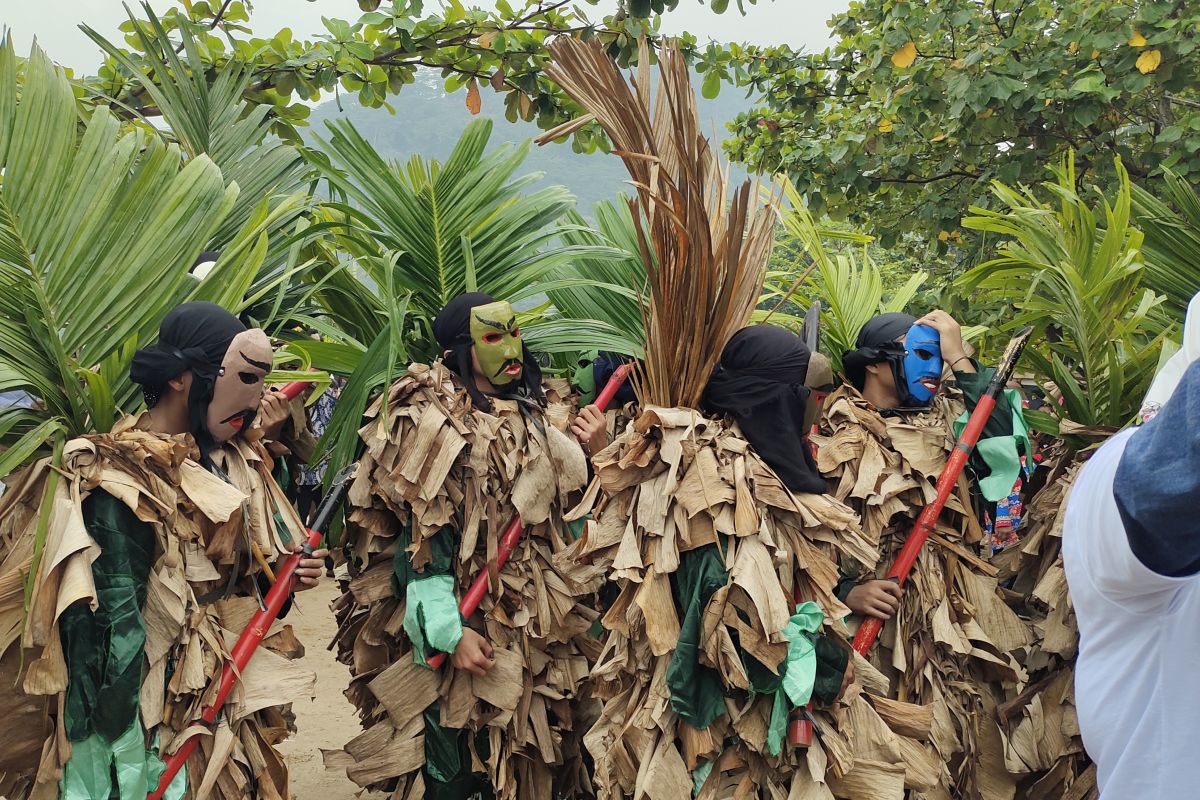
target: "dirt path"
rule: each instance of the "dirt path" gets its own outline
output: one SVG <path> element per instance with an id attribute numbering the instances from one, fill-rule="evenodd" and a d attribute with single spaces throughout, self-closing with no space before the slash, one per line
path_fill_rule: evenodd
<path id="1" fill-rule="evenodd" d="M 307 650 L 301 663 L 317 674 L 316 700 L 300 699 L 293 704 L 298 731 L 297 735 L 280 746 L 289 767 L 292 796 L 297 800 L 340 800 L 354 797 L 358 788 L 341 772 L 325 771 L 320 749 L 339 749 L 361 730 L 352 707 L 342 694 L 348 682 L 349 670 L 335 660 L 333 653 L 325 649 L 335 633 L 335 621 L 329 606 L 339 592 L 336 581 L 325 577 L 319 587 L 299 595 L 299 603 L 286 618 Z"/>

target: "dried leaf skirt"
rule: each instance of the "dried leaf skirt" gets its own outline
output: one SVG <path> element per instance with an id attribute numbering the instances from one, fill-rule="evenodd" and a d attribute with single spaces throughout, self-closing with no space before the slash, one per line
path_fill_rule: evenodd
<path id="1" fill-rule="evenodd" d="M 273 518 L 277 510 L 294 536 L 303 528 L 270 475 L 270 459 L 259 445 L 241 441 L 216 455 L 238 490 L 199 466 L 190 437 L 165 437 L 134 430 L 127 419 L 112 433 L 68 442 L 50 499 L 52 469 L 44 460 L 11 477 L 0 503 L 0 663 L 0 702 L 13 711 L 0 720 L 0 796 L 54 798 L 72 749 L 64 727 L 64 703 L 70 678 L 59 635 L 59 616 L 74 603 L 95 603 L 98 594 L 91 567 L 97 548 L 84 523 L 82 503 L 92 492 L 103 491 L 123 503 L 154 530 L 156 549 L 141 615 L 147 639 L 139 708 L 148 749 L 156 739 L 163 753 L 172 752 L 209 699 L 211 683 L 258 603 L 250 593 L 257 567 L 249 552 L 252 541 L 268 556 L 284 552 Z M 289 661 L 304 652 L 289 626 L 276 622 L 228 702 L 214 733 L 203 732 L 200 746 L 187 763 L 187 798 L 289 798 L 286 766 L 274 745 L 289 735 L 290 715 L 286 703 L 314 692 L 315 677 Z M 49 516 L 27 619 L 23 607 L 23 580 L 34 564 L 36 532 L 44 498 Z M 214 593 L 225 597 L 203 605 L 196 599 Z"/>
<path id="2" fill-rule="evenodd" d="M 535 798 L 584 793 L 589 785 L 579 742 L 589 711 L 580 693 L 600 643 L 589 631 L 597 615 L 591 599 L 601 582 L 601 571 L 560 570 L 557 555 L 570 544 L 561 516 L 567 494 L 586 482 L 586 464 L 580 447 L 565 434 L 570 408 L 556 400 L 566 393 L 548 386 L 549 408 L 522 411 L 515 402 L 496 400 L 494 413 L 476 412 L 443 364 L 415 365 L 390 389 L 386 415 L 378 403 L 361 433 L 367 449 L 351 493 L 351 543 L 361 569 L 336 605 L 338 658 L 353 674 L 346 695 L 358 710 L 365 731 L 338 752 L 326 754 L 327 767 L 343 768 L 358 785 L 390 791 L 397 798 L 421 798 L 426 792 L 426 709 L 435 708 L 441 729 L 466 729 L 474 771 L 485 773 L 498 798 Z M 414 663 L 412 645 L 402 628 L 406 604 L 392 589 L 393 563 L 403 530 L 411 530 L 411 565 L 420 571 L 430 561 L 430 540 L 449 524 L 458 539 L 453 574 L 459 596 L 496 553 L 503 527 L 517 510 L 526 524 L 526 533 L 504 569 L 491 576 L 491 588 L 473 621 L 495 650 L 496 665 L 483 679 L 446 666 L 436 673 Z"/>
<path id="3" fill-rule="evenodd" d="M 840 558 L 859 561 L 864 569 L 874 567 L 875 549 L 861 535 L 852 509 L 826 495 L 792 495 L 751 449 L 735 426 L 705 418 L 690 409 L 649 408 L 608 448 L 594 458 L 598 482 L 578 510 L 594 509 L 594 523 L 566 555 L 580 570 L 603 567 L 620 592 L 603 617 L 608 639 L 591 676 L 592 695 L 605 701 L 601 715 L 584 738 L 595 763 L 595 781 L 600 798 L 647 796 L 657 799 L 686 800 L 697 790 L 701 798 L 748 797 L 830 796 L 824 785 L 827 763 L 824 749 L 768 751 L 768 732 L 774 699 L 754 692 L 742 655 L 748 654 L 766 670 L 777 671 L 788 653 L 784 630 L 798 600 L 816 600 L 829 620 L 849 613 L 834 594 Z M 673 706 L 668 671 L 689 616 L 679 593 L 689 560 L 716 544 L 726 579 L 704 604 L 696 645 L 698 665 L 719 675 L 720 710 L 703 730 L 689 724 Z M 839 757 L 846 762 L 867 743 L 831 730 Z M 877 721 L 873 708 L 856 696 L 846 713 Z M 824 632 L 836 636 L 836 629 L 826 624 Z"/>
<path id="4" fill-rule="evenodd" d="M 1074 712 L 1069 700 L 1071 672 L 1045 653 L 1046 627 L 1034 621 L 1023 596 L 999 584 L 1001 568 L 979 553 L 982 531 L 972 508 L 968 480 L 963 477 L 951 496 L 934 533 L 919 556 L 896 616 L 886 624 L 861 678 L 868 692 L 918 708 L 929 720 L 918 738 L 933 768 L 920 776 L 907 769 L 904 785 L 926 798 L 976 798 L 1000 800 L 1017 797 L 1052 797 L 1037 788 L 1046 771 L 1079 752 Z M 844 387 L 827 400 L 823 428 L 829 435 L 817 437 L 819 468 L 831 479 L 832 493 L 860 511 L 866 536 L 878 542 L 878 568 L 858 576 L 862 579 L 885 574 L 921 509 L 935 497 L 934 485 L 954 444 L 949 423 L 963 411 L 961 402 L 940 396 L 928 411 L 884 418 L 852 390 Z M 1026 712 L 1033 673 L 1043 674 L 1050 693 L 1038 700 L 1036 713 L 1046 708 L 1045 733 L 1027 727 L 1016 740 L 1017 726 L 1001 721 Z M 1067 613 L 1065 597 L 1056 597 L 1059 615 Z M 1037 757 L 1028 757 L 1031 741 Z M 901 797 L 897 789 L 886 797 Z"/>

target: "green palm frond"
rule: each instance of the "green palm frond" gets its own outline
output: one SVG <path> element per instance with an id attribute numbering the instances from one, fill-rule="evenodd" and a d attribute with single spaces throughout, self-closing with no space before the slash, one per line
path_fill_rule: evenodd
<path id="1" fill-rule="evenodd" d="M 549 278 L 553 270 L 579 259 L 620 257 L 613 248 L 597 245 L 564 245 L 556 241 L 561 233 L 555 225 L 574 205 L 574 197 L 563 187 L 550 187 L 526 194 L 522 193 L 542 176 L 536 173 L 514 177 L 526 156 L 528 145 L 503 145 L 487 153 L 486 149 L 493 128 L 490 120 L 471 122 L 445 163 L 414 157 L 405 164 L 385 161 L 347 120 L 329 123 L 330 136 L 311 157 L 334 193 L 348 201 L 333 204 L 357 229 L 357 238 L 371 240 L 360 252 L 376 246 L 378 255 L 395 253 L 395 285 L 412 293 L 412 313 L 430 319 L 451 299 L 474 285 L 478 290 L 506 298 Z"/>
<path id="2" fill-rule="evenodd" d="M 1154 193 L 1138 185 L 1131 186 L 1134 218 L 1146 236 L 1141 251 L 1145 260 L 1144 286 L 1165 296 L 1165 306 L 1175 318 L 1182 319 L 1191 299 L 1200 289 L 1200 196 L 1188 180 L 1168 169 L 1156 184 Z"/>
<path id="3" fill-rule="evenodd" d="M 570 217 L 575 198 L 561 186 L 526 192 L 542 175 L 517 175 L 529 144 L 487 148 L 493 126 L 488 120 L 471 123 L 444 163 L 415 157 L 404 163 L 385 160 L 348 121 L 328 123 L 328 134 L 307 157 L 328 184 L 332 201 L 324 205 L 320 217 L 337 228 L 332 249 L 308 279 L 323 281 L 315 295 L 323 314 L 301 320 L 326 334 L 330 348 L 298 341 L 292 346 L 309 354 L 315 366 L 348 374 L 354 391 L 340 401 L 344 416 L 324 443 L 340 460 L 356 446 L 357 422 L 371 395 L 400 364 L 386 360 L 390 357 L 429 360 L 439 354 L 431 332 L 431 320 L 452 297 L 474 289 L 514 301 L 586 287 L 588 293 L 635 291 L 627 286 L 612 286 L 571 266 L 586 264 L 595 266 L 628 256 Z M 615 325 L 551 307 L 536 315 L 523 315 L 522 327 L 531 347 L 551 353 L 599 349 L 631 350 L 637 345 Z M 403 314 L 395 304 L 404 297 Z"/>
<path id="4" fill-rule="evenodd" d="M 257 204 L 252 202 L 236 204 L 203 248 L 221 253 L 204 287 L 191 288 L 188 298 L 212 301 L 238 311 L 257 304 L 255 318 L 260 324 L 269 324 L 265 310 L 286 316 L 293 306 L 283 302 L 288 287 L 310 264 L 297 249 L 325 232 L 300 218 L 310 207 L 306 185 L 312 181 L 312 172 L 297 149 L 269 135 L 273 121 L 269 104 L 252 105 L 243 98 L 253 79 L 249 67 L 232 59 L 212 73 L 203 61 L 196 39 L 185 23 L 180 29 L 175 43 L 148 4 L 142 4 L 147 21 L 132 27 L 150 71 L 145 73 L 124 50 L 85 25 L 82 29 L 139 85 L 160 113 L 166 128 L 148 128 L 177 143 L 188 160 L 204 154 L 219 168 L 226 182 L 237 183 L 243 198 L 263 199 Z M 238 237 L 246 228 L 262 228 L 261 235 L 250 241 Z M 247 269 L 248 262 L 256 266 L 252 272 Z"/>
<path id="5" fill-rule="evenodd" d="M 822 303 L 821 325 L 822 351 L 828 355 L 836 372 L 842 373 L 841 358 L 846 351 L 854 349 L 857 336 L 863 325 L 879 313 L 904 310 L 928 278 L 928 272 L 917 271 L 885 302 L 883 277 L 865 247 L 873 238 L 864 234 L 826 230 L 819 225 L 794 187 L 789 181 L 783 188 L 788 207 L 781 214 L 782 225 L 787 233 L 801 244 L 805 261 L 798 265 L 795 273 L 771 275 L 765 305 L 770 306 L 772 300 L 790 294 L 802 305 L 816 300 Z M 851 250 L 834 253 L 824 243 L 831 238 L 862 246 L 857 258 Z M 798 289 L 791 285 L 813 267 Z M 772 321 L 779 322 L 778 315 L 771 315 Z"/>
<path id="6" fill-rule="evenodd" d="M 579 258 L 554 270 L 550 276 L 552 280 L 569 282 L 566 286 L 545 290 L 554 308 L 563 319 L 562 332 L 565 336 L 572 320 L 601 320 L 622 340 L 614 340 L 608 349 L 628 355 L 640 355 L 644 334 L 640 302 L 645 296 L 646 268 L 638 254 L 638 232 L 626 198 L 621 196 L 615 202 L 603 201 L 594 205 L 595 229 L 589 229 L 586 220 L 576 212 L 569 212 L 561 229 L 562 240 L 568 245 L 597 247 L 612 246 L 622 253 L 619 257 Z"/>
<path id="7" fill-rule="evenodd" d="M 23 390 L 37 398 L 35 410 L 0 408 L 0 476 L 44 449 L 52 437 L 107 430 L 134 395 L 127 368 L 136 347 L 152 339 L 163 316 L 189 289 L 188 268 L 235 208 L 240 192 L 206 155 L 187 159 L 179 147 L 139 128 L 125 129 L 108 108 L 97 107 L 81 127 L 72 85 L 39 48 L 34 47 L 18 82 L 19 63 L 10 39 L 0 44 L 0 235 L 0 391 Z M 252 211 L 248 223 L 233 236 L 234 241 L 259 241 L 269 223 Z"/>
<path id="8" fill-rule="evenodd" d="M 1142 233 L 1131 224 L 1131 188 L 1127 172 L 1117 158 L 1118 187 L 1113 201 L 1098 192 L 1100 205 L 1097 211 L 1078 193 L 1073 153 L 1052 171 L 1055 179 L 1041 184 L 1048 201 L 1031 188 L 1017 190 L 996 182 L 992 187 L 1000 207 L 996 210 L 973 208 L 974 216 L 964 218 L 964 226 L 1002 236 L 997 257 L 973 269 L 960 279 L 959 286 L 969 292 L 984 290 L 1012 302 L 1015 310 L 1006 327 L 1035 326 L 1040 345 L 1026 352 L 1040 380 L 1053 382 L 1062 393 L 1063 404 L 1049 406 L 1060 416 L 1086 426 L 1120 427 L 1135 414 L 1152 378 L 1171 322 L 1161 307 L 1163 298 L 1143 287 Z"/>

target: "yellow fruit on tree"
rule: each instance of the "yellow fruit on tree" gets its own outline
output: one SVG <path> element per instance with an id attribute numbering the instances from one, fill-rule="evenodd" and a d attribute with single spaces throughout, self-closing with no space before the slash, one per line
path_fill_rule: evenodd
<path id="1" fill-rule="evenodd" d="M 891 60 L 894 66 L 898 68 L 908 68 L 915 60 L 917 53 L 914 42 L 909 41 L 891 55 Z"/>
<path id="2" fill-rule="evenodd" d="M 1139 71 L 1143 74 L 1147 74 L 1156 71 L 1161 62 L 1161 51 L 1156 49 L 1143 52 L 1137 59 L 1136 64 Z"/>

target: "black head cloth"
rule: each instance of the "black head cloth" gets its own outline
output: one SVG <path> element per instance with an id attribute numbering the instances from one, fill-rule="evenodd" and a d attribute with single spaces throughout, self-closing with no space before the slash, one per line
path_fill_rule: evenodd
<path id="1" fill-rule="evenodd" d="M 811 352 L 800 338 L 786 329 L 770 325 L 756 325 L 739 330 L 728 342 L 706 388 L 702 402 L 707 411 L 731 415 L 736 420 L 750 444 L 790 490 L 798 492 L 823 493 L 827 487 L 817 468 L 805 436 L 804 420 L 809 391 L 805 385 Z"/>
<path id="2" fill-rule="evenodd" d="M 906 334 L 916 321 L 916 317 L 900 312 L 890 312 L 873 317 L 861 328 L 856 341 L 856 349 L 846 352 L 843 356 L 843 367 L 847 377 L 854 386 L 860 390 L 864 387 L 867 365 L 888 361 L 894 362 L 894 366 L 898 365 L 904 356 L 904 348 L 894 341 Z"/>
<path id="3" fill-rule="evenodd" d="M 467 292 L 459 295 L 449 302 L 437 315 L 433 321 L 433 332 L 439 347 L 446 353 L 445 364 L 460 377 L 475 406 L 485 411 L 490 411 L 492 407 L 491 401 L 476 388 L 471 357 L 472 340 L 470 330 L 471 308 L 498 302 L 493 296 L 478 292 Z M 528 346 L 523 343 L 522 361 L 523 365 L 522 379 L 507 386 L 497 387 L 499 396 L 509 396 L 520 391 L 540 404 L 545 405 L 541 368 Z"/>
<path id="4" fill-rule="evenodd" d="M 130 371 L 131 379 L 142 386 L 147 406 L 152 408 L 156 405 L 167 382 L 190 370 L 193 378 L 188 400 L 190 428 L 206 457 L 213 446 L 205 425 L 207 409 L 213 395 L 214 384 L 231 341 L 247 328 L 234 315 L 216 304 L 198 301 L 183 304 L 172 310 L 161 323 L 158 342 L 140 350 L 134 356 Z"/>

